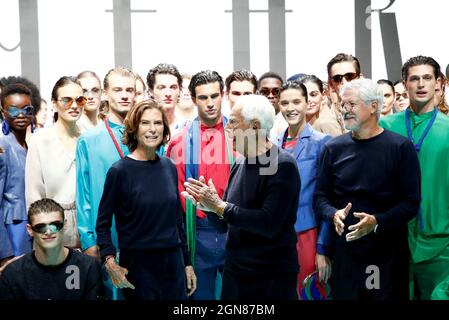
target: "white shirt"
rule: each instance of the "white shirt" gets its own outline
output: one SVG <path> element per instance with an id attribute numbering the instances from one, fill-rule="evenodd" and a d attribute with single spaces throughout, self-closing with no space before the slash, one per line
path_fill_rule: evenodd
<path id="1" fill-rule="evenodd" d="M 75 150 L 69 152 L 64 146 L 63 142 L 59 139 L 59 135 L 54 127 L 40 129 L 31 138 L 27 155 L 25 169 L 25 190 L 27 209 L 35 201 L 44 198 L 50 198 L 61 204 L 70 204 L 75 202 L 76 178 L 75 155 Z"/>

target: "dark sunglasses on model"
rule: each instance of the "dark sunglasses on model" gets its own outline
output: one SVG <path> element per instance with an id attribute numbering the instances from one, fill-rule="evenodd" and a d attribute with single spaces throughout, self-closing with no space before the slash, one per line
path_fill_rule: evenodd
<path id="1" fill-rule="evenodd" d="M 264 88 L 266 87 L 259 89 L 259 93 L 262 95 L 266 96 L 266 97 L 270 95 L 270 93 L 274 96 L 278 96 L 280 91 L 280 88 Z"/>
<path id="2" fill-rule="evenodd" d="M 60 221 L 54 221 L 47 224 L 43 223 L 37 224 L 33 226 L 31 226 L 31 229 L 35 232 L 41 234 L 45 234 L 49 228 L 51 234 L 59 232 L 64 226 L 64 222 Z"/>
<path id="3" fill-rule="evenodd" d="M 344 78 L 345 78 L 347 82 L 351 81 L 359 77 L 359 74 L 351 72 L 350 72 L 343 75 L 335 75 L 331 78 L 334 83 L 341 83 L 343 79 Z"/>

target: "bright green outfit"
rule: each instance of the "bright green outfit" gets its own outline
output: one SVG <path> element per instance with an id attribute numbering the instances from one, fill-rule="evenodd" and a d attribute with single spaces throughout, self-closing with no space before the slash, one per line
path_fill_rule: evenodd
<path id="1" fill-rule="evenodd" d="M 439 283 L 449 276 L 449 117 L 438 111 L 434 122 L 423 142 L 418 155 L 420 163 L 422 180 L 421 185 L 422 194 L 421 211 L 419 215 L 409 223 L 409 244 L 411 253 L 410 280 L 417 287 L 418 291 L 412 286 L 411 297 L 426 300 L 430 299 L 432 292 Z M 433 111 L 418 115 L 410 109 L 410 126 L 414 144 L 418 143 L 433 115 Z M 384 128 L 388 129 L 404 136 L 408 137 L 406 122 L 406 111 L 380 118 L 379 124 Z M 413 295 L 413 291 L 420 292 L 418 296 Z"/>

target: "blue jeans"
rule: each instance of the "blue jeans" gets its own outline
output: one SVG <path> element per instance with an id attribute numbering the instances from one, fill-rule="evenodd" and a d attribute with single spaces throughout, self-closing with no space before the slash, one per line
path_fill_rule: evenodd
<path id="1" fill-rule="evenodd" d="M 209 223 L 207 217 L 202 219 L 197 218 L 196 227 L 196 242 L 195 273 L 197 277 L 197 288 L 192 298 L 194 300 L 215 300 L 220 298 L 221 288 L 221 280 L 223 272 L 225 253 L 225 247 L 227 235 L 226 233 L 222 234 L 218 233 Z"/>

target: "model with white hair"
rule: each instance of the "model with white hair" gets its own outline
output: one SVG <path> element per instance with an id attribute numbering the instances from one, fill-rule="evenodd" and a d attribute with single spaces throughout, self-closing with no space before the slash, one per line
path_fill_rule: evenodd
<path id="1" fill-rule="evenodd" d="M 212 180 L 206 181 L 203 176 L 197 180 L 189 178 L 183 196 L 189 199 L 205 210 L 212 225 L 221 233 L 228 232 L 221 299 L 226 300 L 255 299 L 270 299 L 293 300 L 298 299 L 296 290 L 298 267 L 296 248 L 296 235 L 294 227 L 301 181 L 295 160 L 289 153 L 272 144 L 268 138 L 268 133 L 272 126 L 274 117 L 274 109 L 266 97 L 255 95 L 249 95 L 238 99 L 232 109 L 226 129 L 233 140 L 233 149 L 241 154 L 232 168 L 228 184 L 224 196 L 219 198 Z"/>
<path id="2" fill-rule="evenodd" d="M 369 79 L 357 79 L 342 85 L 340 89 L 340 95 L 345 125 L 350 132 L 329 141 L 324 146 L 318 171 L 314 201 L 314 209 L 326 219 L 333 222 L 336 236 L 332 276 L 330 282 L 334 299 L 341 300 L 353 299 L 384 300 L 408 300 L 408 282 L 409 254 L 407 238 L 407 223 L 418 214 L 420 202 L 420 168 L 416 152 L 413 145 L 407 138 L 379 127 L 378 121 L 382 103 L 382 95 L 377 84 Z"/>

